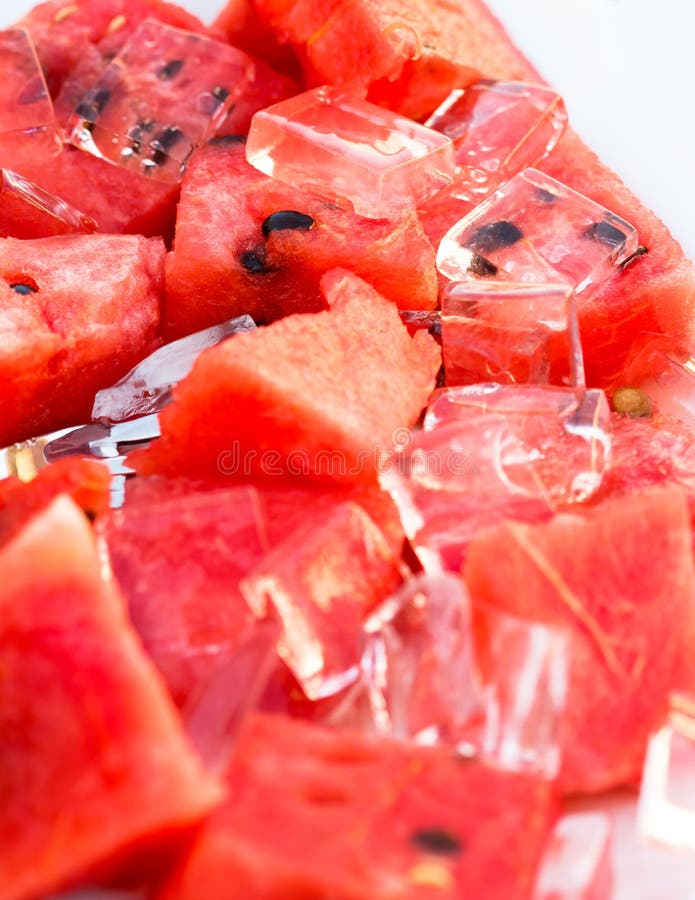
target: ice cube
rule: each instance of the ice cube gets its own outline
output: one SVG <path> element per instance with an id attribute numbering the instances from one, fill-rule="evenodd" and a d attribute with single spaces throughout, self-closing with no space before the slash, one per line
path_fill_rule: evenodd
<path id="1" fill-rule="evenodd" d="M 467 197 L 486 196 L 504 181 L 526 168 L 536 165 L 553 150 L 567 126 L 568 116 L 561 96 L 548 86 L 527 83 L 482 80 L 464 89 L 455 89 L 424 124 L 452 138 L 454 144 L 458 169 L 455 178 L 455 191 Z"/>
<path id="2" fill-rule="evenodd" d="M 43 72 L 32 40 L 28 32 L 22 29 L 0 30 L 0 133 L 40 129 L 54 124 L 54 114 L 53 105 L 47 88 Z"/>
<path id="3" fill-rule="evenodd" d="M 695 851 L 695 698 L 677 695 L 673 698 L 668 722 L 650 739 L 643 772 L 638 811 L 638 826 L 641 834 L 652 840 L 676 849 Z"/>
<path id="4" fill-rule="evenodd" d="M 614 878 L 612 869 L 613 829 L 610 817 L 603 812 L 576 812 L 563 815 L 556 824 L 550 837 L 542 859 L 532 900 L 606 900 L 613 895 Z"/>
<path id="5" fill-rule="evenodd" d="M 447 386 L 480 382 L 559 384 L 576 380 L 574 360 L 581 351 L 576 345 L 579 331 L 572 319 L 577 317 L 571 287 L 564 284 L 524 284 L 470 281 L 450 284 L 443 294 L 441 321 L 443 357 Z"/>
<path id="6" fill-rule="evenodd" d="M 577 393 L 573 389 L 536 385 L 477 384 L 435 391 L 421 431 L 414 434 L 389 471 L 382 473 L 382 483 L 396 501 L 415 551 L 428 572 L 440 567 L 459 572 L 468 543 L 479 528 L 496 524 L 506 518 L 538 523 L 551 517 L 560 506 L 588 500 L 600 487 L 610 451 L 610 412 L 604 392 L 595 389 Z"/>
<path id="7" fill-rule="evenodd" d="M 443 574 L 438 576 L 420 576 L 407 583 L 372 614 L 365 626 L 367 641 L 362 663 L 363 675 L 369 697 L 373 721 L 378 731 L 398 738 L 413 739 L 426 743 L 456 743 L 463 724 L 478 710 L 480 699 L 475 665 L 469 600 L 462 579 Z"/>
<path id="8" fill-rule="evenodd" d="M 569 285 L 578 293 L 600 283 L 614 272 L 619 265 L 636 252 L 639 245 L 636 228 L 598 204 L 537 170 L 527 169 L 507 182 L 496 192 L 453 226 L 442 239 L 437 256 L 437 266 L 442 275 L 453 281 L 477 279 L 529 283 L 561 282 Z"/>
<path id="9" fill-rule="evenodd" d="M 95 221 L 82 213 L 60 198 L 50 193 L 16 173 L 6 169 L 0 169 L 0 237 L 12 237 L 27 239 L 73 233 L 92 233 L 98 229 Z"/>
<path id="10" fill-rule="evenodd" d="M 253 119 L 246 147 L 247 160 L 259 170 L 297 188 L 310 191 L 329 202 L 369 218 L 393 219 L 424 202 L 452 180 L 455 166 L 453 145 L 448 137 L 395 113 L 353 96 L 336 87 L 319 87 L 257 112 Z"/>
<path id="11" fill-rule="evenodd" d="M 309 699 L 318 700 L 334 695 L 354 684 L 358 679 L 365 638 L 363 625 L 373 605 L 400 585 L 402 578 L 399 562 L 394 558 L 379 529 L 359 505 L 350 502 L 339 504 L 329 513 L 320 527 L 313 523 L 293 534 L 269 554 L 241 585 L 249 606 L 258 617 L 276 614 L 283 630 L 279 645 L 279 653 Z"/>
<path id="12" fill-rule="evenodd" d="M 176 183 L 182 178 L 187 160 L 194 148 L 220 126 L 254 72 L 254 63 L 247 54 L 227 44 L 148 19 L 138 29 L 77 106 L 69 122 L 69 140 L 78 147 L 113 163 L 125 166 L 154 179 Z"/>
<path id="13" fill-rule="evenodd" d="M 666 415 L 673 416 L 695 426 L 695 357 L 680 359 L 674 354 L 660 350 L 647 351 L 648 357 L 648 369 L 651 373 L 650 377 L 640 381 L 638 385 L 656 405 L 659 411 Z"/>
<path id="14" fill-rule="evenodd" d="M 248 332 L 255 329 L 255 323 L 250 316 L 244 315 L 192 334 L 161 347 L 140 363 L 115 385 L 97 392 L 92 411 L 92 420 L 110 424 L 158 412 L 171 401 L 171 388 L 189 373 L 200 353 L 235 334 Z"/>

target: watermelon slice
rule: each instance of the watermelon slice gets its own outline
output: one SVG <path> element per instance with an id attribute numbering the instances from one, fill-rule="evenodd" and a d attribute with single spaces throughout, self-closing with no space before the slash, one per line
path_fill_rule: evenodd
<path id="1" fill-rule="evenodd" d="M 414 424 L 433 387 L 441 353 L 432 338 L 421 331 L 411 339 L 394 306 L 356 275 L 336 268 L 322 277 L 321 288 L 332 309 L 318 313 L 292 316 L 204 352 L 190 374 L 174 391 L 174 403 L 161 413 L 162 437 L 148 449 L 132 454 L 129 461 L 140 474 L 181 474 L 213 479 L 254 477 L 271 484 L 303 477 L 332 482 L 374 482 L 382 451 L 389 452 L 396 430 Z"/>
<path id="2" fill-rule="evenodd" d="M 480 77 L 480 71 L 489 77 L 521 77 L 526 62 L 515 49 L 502 41 L 503 31 L 478 0 L 465 5 L 454 5 L 443 0 L 389 0 L 388 4 L 363 0 L 353 3 L 342 3 L 337 0 L 302 0 L 292 3 L 282 0 L 256 0 L 262 23 L 269 25 L 280 39 L 291 43 L 302 63 L 309 85 L 333 84 L 369 88 L 369 99 L 415 118 L 423 117 L 433 110 L 453 88 L 463 87 Z"/>
<path id="3" fill-rule="evenodd" d="M 76 457 L 62 459 L 42 469 L 35 478 L 27 483 L 23 479 L 34 475 L 30 464 L 34 461 L 29 461 L 29 473 L 25 467 L 25 460 L 19 453 L 14 460 L 16 471 L 21 474 L 0 480 L 0 546 L 17 535 L 30 519 L 45 508 L 60 494 L 67 494 L 91 519 L 107 510 L 109 505 L 111 476 L 106 466 L 96 460 Z"/>
<path id="4" fill-rule="evenodd" d="M 0 319 L 3 337 L 0 358 L 0 399 L 4 412 L 0 428 L 0 444 L 4 445 L 57 428 L 89 420 L 95 391 L 114 382 L 152 349 L 157 330 L 162 286 L 164 248 L 160 240 L 132 236 L 75 235 L 26 241 L 0 240 Z"/>
<path id="5" fill-rule="evenodd" d="M 213 28 L 220 31 L 231 44 L 265 60 L 276 69 L 290 74 L 295 78 L 299 78 L 301 74 L 299 63 L 291 47 L 280 42 L 269 27 L 261 21 L 253 0 L 230 0 L 214 20 Z"/>
<path id="6" fill-rule="evenodd" d="M 157 900 L 197 900 L 204 884 L 206 900 L 234 900 L 251 897 L 266 900 L 388 900 L 450 900 L 467 897 L 513 900 L 528 897 L 541 850 L 554 814 L 550 783 L 454 758 L 449 750 L 428 748 L 320 728 L 283 717 L 258 714 L 250 718 L 227 774 L 231 800 L 203 828 L 188 854 Z"/>
<path id="7" fill-rule="evenodd" d="M 692 647 L 695 634 L 695 582 L 690 524 L 683 491 L 673 485 L 610 500 L 581 516 L 563 514 L 540 526 L 506 523 L 480 533 L 470 545 L 464 572 L 474 603 L 487 603 L 523 617 L 567 628 L 570 641 L 567 711 L 562 724 L 561 786 L 567 793 L 600 791 L 638 778 L 648 735 L 659 726 L 667 711 L 669 691 L 695 687 Z"/>
<path id="8" fill-rule="evenodd" d="M 122 601 L 113 584 L 102 579 L 102 568 L 88 524 L 71 500 L 59 498 L 0 553 L 0 569 L 3 585 L 0 637 L 0 731 L 4 737 L 0 749 L 0 833 L 4 845 L 0 860 L 0 897 L 4 900 L 43 896 L 81 877 L 84 871 L 135 845 L 140 840 L 193 825 L 214 807 L 222 795 L 219 785 L 205 775 L 186 742 L 173 707 L 124 616 Z"/>
<path id="9" fill-rule="evenodd" d="M 268 322 L 290 313 L 320 310 L 324 304 L 319 288 L 320 276 L 330 268 L 344 265 L 369 282 L 386 297 L 407 308 L 434 308 L 437 290 L 433 250 L 414 213 L 395 222 L 369 221 L 266 177 L 247 164 L 243 143 L 223 137 L 214 140 L 194 155 L 184 181 L 177 219 L 175 246 L 167 261 L 167 298 L 165 324 L 168 333 L 176 337 L 246 312 L 258 322 Z"/>

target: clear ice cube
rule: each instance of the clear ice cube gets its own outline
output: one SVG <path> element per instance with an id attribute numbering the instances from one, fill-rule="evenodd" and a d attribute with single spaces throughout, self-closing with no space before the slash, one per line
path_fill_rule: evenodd
<path id="1" fill-rule="evenodd" d="M 310 191 L 330 203 L 373 219 L 393 219 L 424 202 L 452 181 L 455 166 L 453 145 L 449 138 L 420 124 L 333 87 L 319 87 L 257 112 L 253 119 L 246 146 L 247 160 L 257 169 L 299 189 Z"/>
<path id="2" fill-rule="evenodd" d="M 0 169 L 0 237 L 12 237 L 27 239 L 74 233 L 91 233 L 97 230 L 97 223 L 57 196 L 48 192 L 20 175 L 7 169 Z"/>
<path id="3" fill-rule="evenodd" d="M 669 718 L 665 725 L 650 739 L 643 771 L 638 810 L 638 827 L 642 835 L 658 843 L 680 850 L 695 851 L 695 698 L 677 695 L 673 698 Z"/>
<path id="4" fill-rule="evenodd" d="M 651 375 L 636 385 L 646 392 L 661 413 L 680 419 L 695 427 L 695 356 L 681 360 L 676 355 L 660 350 L 646 350 L 644 360 Z M 639 365 L 639 360 L 634 361 Z"/>
<path id="5" fill-rule="evenodd" d="M 431 572 L 440 566 L 458 572 L 470 540 L 479 528 L 495 524 L 506 518 L 538 523 L 551 517 L 560 506 L 589 500 L 600 487 L 611 447 L 609 406 L 603 391 L 592 390 L 576 393 L 573 389 L 535 385 L 478 384 L 435 391 L 421 431 L 414 434 L 389 471 L 383 473 L 382 482 L 399 507 L 414 548 L 425 569 Z"/>
<path id="6" fill-rule="evenodd" d="M 560 740 L 559 727 L 566 700 L 568 657 L 567 637 L 562 630 L 517 618 L 485 605 L 477 604 L 474 609 L 473 618 L 478 666 L 482 684 L 483 719 L 469 731 L 468 741 L 478 749 L 482 759 L 501 768 L 540 775 L 551 779 L 556 777 L 560 766 Z"/>
<path id="7" fill-rule="evenodd" d="M 54 111 L 41 66 L 32 40 L 28 32 L 22 29 L 0 30 L 0 133 L 33 130 L 51 126 L 54 122 Z"/>
<path id="8" fill-rule="evenodd" d="M 528 83 L 482 80 L 464 89 L 455 89 L 424 124 L 452 138 L 454 144 L 458 169 L 455 178 L 454 193 L 471 199 L 486 196 L 504 181 L 526 168 L 536 165 L 553 150 L 567 126 L 568 116 L 562 97 L 550 87 Z"/>
<path id="9" fill-rule="evenodd" d="M 564 284 L 524 284 L 471 281 L 450 284 L 442 297 L 441 326 L 443 358 L 448 386 L 480 382 L 556 384 L 576 382 L 578 368 L 582 381 L 581 347 L 577 345 L 579 330 L 576 324 L 576 311 L 571 287 Z"/>
<path id="10" fill-rule="evenodd" d="M 637 250 L 639 245 L 637 231 L 632 225 L 598 204 L 537 170 L 528 168 L 507 182 L 502 187 L 453 226 L 442 239 L 437 255 L 437 267 L 442 275 L 453 281 L 477 279 L 537 284 L 551 282 L 566 283 L 578 293 L 600 283 Z"/>
<path id="11" fill-rule="evenodd" d="M 254 74 L 254 63 L 245 53 L 229 45 L 195 33 L 185 31 L 148 19 L 138 29 L 77 106 L 69 122 L 69 140 L 83 150 L 157 180 L 174 183 L 181 181 L 187 160 L 193 150 L 222 124 L 235 101 Z"/>
<path id="12" fill-rule="evenodd" d="M 257 328 L 251 316 L 244 315 L 192 334 L 161 347 L 140 363 L 115 385 L 97 392 L 92 411 L 92 420 L 107 424 L 111 424 L 158 412 L 171 401 L 171 388 L 189 373 L 200 353 L 236 334 L 249 332 Z"/>
<path id="13" fill-rule="evenodd" d="M 381 532 L 361 507 L 353 503 L 342 503 L 328 514 L 320 527 L 314 523 L 290 536 L 259 565 L 240 585 L 250 607 L 259 618 L 275 614 L 283 625 L 278 652 L 311 701 L 333 696 L 358 681 L 365 638 L 363 626 L 376 596 L 388 596 L 402 581 L 400 565 L 392 555 Z"/>
<path id="14" fill-rule="evenodd" d="M 470 605 L 464 584 L 460 578 L 445 574 L 436 576 L 420 576 L 407 583 L 372 614 L 365 626 L 367 641 L 362 663 L 363 677 L 370 701 L 372 720 L 377 730 L 397 738 L 412 739 L 426 743 L 456 743 L 464 723 L 478 710 L 480 699 L 474 655 Z"/>
<path id="15" fill-rule="evenodd" d="M 613 826 L 610 816 L 601 812 L 569 812 L 560 818 L 553 829 L 542 858 L 533 895 L 533 900 L 606 900 L 613 895 L 614 880 L 612 863 L 613 839 Z"/>

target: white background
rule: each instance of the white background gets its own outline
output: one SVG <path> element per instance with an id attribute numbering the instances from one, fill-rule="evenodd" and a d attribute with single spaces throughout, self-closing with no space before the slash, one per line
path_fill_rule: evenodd
<path id="1" fill-rule="evenodd" d="M 691 256 L 695 257 L 695 64 L 695 1 L 687 0 L 494 0 L 487 1 L 543 75 L 563 93 L 576 128 L 672 230 Z M 11 22 L 31 6 L 31 0 L 0 0 L 0 26 Z M 184 0 L 184 5 L 208 20 L 224 5 L 224 0 Z"/>

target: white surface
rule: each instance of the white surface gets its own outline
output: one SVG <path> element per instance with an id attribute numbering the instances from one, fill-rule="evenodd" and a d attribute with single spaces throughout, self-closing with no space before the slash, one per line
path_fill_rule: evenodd
<path id="1" fill-rule="evenodd" d="M 695 60 L 692 47 L 695 30 L 695 3 L 688 0 L 547 0 L 488 0 L 489 4 L 544 76 L 563 92 L 575 127 L 640 197 L 660 215 L 693 258 L 695 254 L 695 154 L 695 117 L 691 98 L 695 82 Z M 8 24 L 33 5 L 31 0 L 0 0 L 0 26 Z M 184 0 L 184 5 L 209 21 L 224 4 L 224 0 Z"/>

